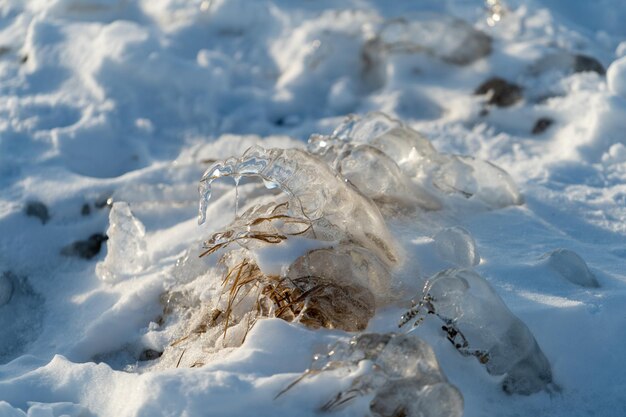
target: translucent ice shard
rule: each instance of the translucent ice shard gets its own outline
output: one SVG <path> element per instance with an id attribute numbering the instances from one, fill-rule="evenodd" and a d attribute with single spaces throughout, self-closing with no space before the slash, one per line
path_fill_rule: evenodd
<path id="1" fill-rule="evenodd" d="M 462 227 L 450 227 L 442 230 L 434 236 L 435 246 L 437 252 L 443 259 L 447 260 L 460 267 L 471 267 L 480 263 L 480 257 L 477 251 L 476 244 L 470 233 Z"/>
<path id="2" fill-rule="evenodd" d="M 206 171 L 200 182 L 200 190 L 201 196 L 199 222 L 204 222 L 206 209 L 211 193 L 211 185 L 214 180 L 225 176 L 240 177 L 254 177 L 262 179 L 267 188 L 280 188 L 287 196 L 287 204 L 282 209 L 279 215 L 296 221 L 283 222 L 279 221 L 257 221 L 251 219 L 264 216 L 259 214 L 259 210 L 269 212 L 264 214 L 266 218 L 274 217 L 274 210 L 280 206 L 261 208 L 251 208 L 252 212 L 242 216 L 243 222 L 252 227 L 272 224 L 279 236 L 293 234 L 292 226 L 297 222 L 306 226 L 302 231 L 310 232 L 313 238 L 322 240 L 354 242 L 371 251 L 388 265 L 396 265 L 399 261 L 399 251 L 393 238 L 388 231 L 383 218 L 378 209 L 372 202 L 340 176 L 324 162 L 302 150 L 294 149 L 266 149 L 256 146 L 249 149 L 240 157 L 218 162 Z"/>
<path id="3" fill-rule="evenodd" d="M 502 386 L 507 393 L 530 394 L 546 388 L 552 381 L 552 374 L 550 365 L 527 326 L 510 311 L 488 283 L 479 275 L 471 270 L 451 269 L 441 272 L 428 280 L 423 288 L 422 300 L 418 306 L 403 316 L 403 322 L 407 322 L 419 317 L 413 324 L 418 324 L 428 313 L 436 315 L 445 323 L 442 328 L 446 333 L 448 340 L 463 354 L 477 357 L 486 367 L 488 372 L 495 375 L 505 375 Z"/>
<path id="4" fill-rule="evenodd" d="M 577 285 L 585 287 L 598 287 L 600 286 L 594 274 L 589 269 L 584 260 L 576 253 L 570 250 L 564 249 L 559 249 L 545 254 L 543 258 L 548 266 L 550 268 L 567 280 Z"/>
<path id="5" fill-rule="evenodd" d="M 145 234 L 145 230 L 143 225 L 132 213 L 127 202 L 114 202 L 109 215 L 109 227 L 106 234 L 109 238 L 107 242 L 107 254 L 104 260 L 100 262 L 96 265 L 96 273 L 102 280 L 112 282 L 116 281 L 126 276 L 142 272 L 146 268 L 148 261 L 146 249 Z"/>
<path id="6" fill-rule="evenodd" d="M 440 154 L 422 134 L 380 112 L 374 112 L 362 117 L 351 115 L 329 136 L 313 135 L 309 140 L 308 150 L 319 156 L 345 176 L 367 195 L 379 202 L 384 201 L 402 205 L 408 201 L 423 208 L 432 210 L 441 208 L 446 195 L 459 195 L 465 198 L 476 200 L 495 208 L 523 203 L 523 199 L 511 177 L 502 169 L 488 162 L 465 156 Z"/>
<path id="7" fill-rule="evenodd" d="M 411 53 L 424 52 L 439 58 L 449 63 L 457 65 L 467 65 L 490 54 L 492 49 L 492 41 L 489 36 L 473 27 L 464 21 L 450 16 L 431 13 L 425 13 L 405 18 L 401 18 L 389 21 L 384 24 L 378 35 L 379 41 L 383 48 L 392 52 Z"/>
<path id="8" fill-rule="evenodd" d="M 339 370 L 355 372 L 359 368 L 359 376 L 355 377 L 347 390 L 339 392 L 322 406 L 322 410 L 333 411 L 345 406 L 352 400 L 362 395 L 374 395 L 369 407 L 373 415 L 383 417 L 403 416 L 412 417 L 424 416 L 441 417 L 455 417 L 463 415 L 463 399 L 459 391 L 447 381 L 440 368 L 432 347 L 412 334 L 383 334 L 369 333 L 356 336 L 348 343 L 340 342 L 332 346 L 326 354 L 316 355 L 310 369 L 302 377 L 309 377 L 322 372 Z M 280 395 L 293 387 L 294 383 L 278 395 Z"/>

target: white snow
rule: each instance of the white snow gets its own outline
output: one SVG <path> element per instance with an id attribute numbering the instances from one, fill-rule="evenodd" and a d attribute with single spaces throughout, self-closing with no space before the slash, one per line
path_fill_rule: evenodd
<path id="1" fill-rule="evenodd" d="M 241 345 L 195 351 L 205 366 L 192 368 L 188 358 L 138 361 L 148 349 L 159 353 L 190 331 L 191 319 L 162 323 L 164 291 L 181 287 L 199 303 L 214 299 L 222 283 L 215 257 L 198 258 L 203 240 L 233 220 L 236 196 L 253 201 L 260 193 L 253 181 L 242 181 L 236 189 L 228 179 L 214 183 L 204 226 L 197 226 L 198 180 L 213 161 L 241 154 L 251 146 L 303 149 L 310 134 L 328 134 L 350 113 L 385 112 L 426 135 L 444 160 L 473 167 L 466 177 L 451 169 L 440 174 L 440 184 L 479 187 L 480 202 L 456 196 L 420 211 L 384 210 L 389 230 L 401 248 L 404 263 L 393 272 L 395 302 L 380 307 L 366 329 L 370 332 L 398 331 L 397 322 L 430 275 L 459 264 L 474 267 L 509 308 L 531 331 L 552 367 L 554 390 L 525 396 L 504 394 L 499 376 L 490 375 L 474 357 L 461 356 L 445 338 L 436 322 L 427 321 L 412 332 L 430 344 L 447 379 L 464 397 L 464 416 L 626 416 L 626 314 L 626 25 L 626 4 L 620 0 L 585 1 L 507 0 L 498 21 L 479 0 L 392 2 L 381 0 L 300 1 L 292 0 L 7 0 L 0 3 L 0 416 L 233 416 L 318 415 L 325 400 L 346 389 L 361 370 L 326 372 L 305 379 L 277 399 L 273 398 L 310 366 L 313 355 L 353 336 L 340 330 L 312 329 L 278 319 L 258 320 Z M 489 55 L 480 41 L 459 52 L 454 38 L 404 39 L 401 35 L 419 32 L 421 26 L 395 34 L 404 43 L 391 47 L 377 37 L 400 18 L 419 23 L 427 16 L 433 33 L 459 18 L 493 38 Z M 523 99 L 508 107 L 487 106 L 488 96 L 474 96 L 475 88 L 494 75 L 521 86 Z M 301 252 L 334 245 L 302 238 L 295 245 L 260 252 L 258 263 L 278 274 Z M 62 248 L 102 232 L 110 237 L 93 259 L 62 255 Z M 337 415 L 360 416 L 368 414 L 370 397 L 364 396 L 342 408 Z M 576 71 L 576 55 L 594 58 L 608 71 Z M 25 213 L 28 202 L 45 203 L 50 217 L 47 223 Z M 566 266 L 548 266 L 543 255 L 568 251 Z M 582 270 L 600 285 L 583 287 L 570 277 Z M 407 201 L 421 201 L 433 196 L 415 187 L 416 196 L 405 196 Z M 513 190 L 503 197 L 493 190 L 503 180 Z M 531 133 L 541 118 L 551 120 L 540 133 Z M 497 165 L 510 174 L 511 182 L 483 160 Z M 459 64 L 449 57 L 463 52 L 463 65 Z M 417 169 L 412 181 L 425 181 Z M 414 164 L 418 155 L 403 155 Z"/>

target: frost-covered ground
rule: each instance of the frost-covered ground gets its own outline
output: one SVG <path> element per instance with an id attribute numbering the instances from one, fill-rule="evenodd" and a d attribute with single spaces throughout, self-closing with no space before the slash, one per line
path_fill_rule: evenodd
<path id="1" fill-rule="evenodd" d="M 247 0 L 4 0 L 0 5 L 0 416 L 176 416 L 313 415 L 355 376 L 330 372 L 307 378 L 276 399 L 276 395 L 310 366 L 312 355 L 351 335 L 339 330 L 313 330 L 275 318 L 259 320 L 239 347 L 207 351 L 200 368 L 182 357 L 171 360 L 167 348 L 184 333 L 184 320 L 163 322 L 163 292 L 187 282 L 203 301 L 215 297 L 214 258 L 196 259 L 203 239 L 232 221 L 236 208 L 235 190 L 227 180 L 216 182 L 205 225 L 197 226 L 198 182 L 211 161 L 243 153 L 250 145 L 303 148 L 311 133 L 329 134 L 347 114 L 383 111 L 427 135 L 439 152 L 470 155 L 495 163 L 509 173 L 523 194 L 525 203 L 498 208 L 472 204 L 386 216 L 390 230 L 402 247 L 405 263 L 394 272 L 400 298 L 379 308 L 366 329 L 373 332 L 397 331 L 397 323 L 426 277 L 450 265 L 436 256 L 432 237 L 445 227 L 460 226 L 472 233 L 481 261 L 474 269 L 486 279 L 512 312 L 528 326 L 552 366 L 554 385 L 530 396 L 504 394 L 500 376 L 491 376 L 475 358 L 460 355 L 431 320 L 412 331 L 431 345 L 449 382 L 464 395 L 464 416 L 626 416 L 626 52 L 626 7 L 622 1 L 508 1 L 500 19 L 490 20 L 482 2 L 465 0 L 405 2 L 377 1 Z M 543 256 L 560 248 L 574 251 L 586 262 L 600 287 L 585 287 L 564 278 Z M 462 19 L 493 38 L 489 54 L 473 58 L 475 44 L 456 45 L 459 34 L 452 29 L 451 15 Z M 495 75 L 520 87 L 504 89 L 502 97 L 473 94 L 482 83 Z M 421 23 L 414 32 L 405 27 L 389 35 L 397 44 L 381 47 L 385 27 L 398 18 Z M 363 396 L 335 413 L 341 415 L 366 415 L 371 397 Z M 242 199 L 255 195 L 253 184 L 243 184 L 238 191 Z M 479 184 L 493 180 L 483 173 Z"/>

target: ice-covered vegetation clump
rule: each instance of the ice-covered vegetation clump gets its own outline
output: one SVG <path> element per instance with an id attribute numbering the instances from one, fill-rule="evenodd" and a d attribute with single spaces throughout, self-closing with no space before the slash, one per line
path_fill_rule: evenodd
<path id="1" fill-rule="evenodd" d="M 175 324 L 173 314 L 195 323 L 166 349 L 161 362 L 172 363 L 198 366 L 206 363 L 201 350 L 240 345 L 259 318 L 272 317 L 299 323 L 313 329 L 325 328 L 356 332 L 366 329 L 377 308 L 411 297 L 402 291 L 397 278 L 399 271 L 413 275 L 417 283 L 425 278 L 405 265 L 401 246 L 390 233 L 387 223 L 397 215 L 450 208 L 476 200 L 475 208 L 498 208 L 521 203 L 522 197 L 508 174 L 494 165 L 473 158 L 439 153 L 425 136 L 380 112 L 361 117 L 350 116 L 329 136 L 312 135 L 308 150 L 251 147 L 241 155 L 213 163 L 201 178 L 199 223 L 205 223 L 214 181 L 228 176 L 235 180 L 235 217 L 231 223 L 211 235 L 198 256 L 210 259 L 208 266 L 221 276 L 221 285 L 212 284 L 209 299 L 194 295 L 189 282 L 178 284 L 164 296 L 166 320 Z M 503 387 L 506 392 L 528 394 L 541 390 L 552 381 L 550 365 L 527 327 L 514 316 L 484 279 L 470 270 L 447 270 L 426 281 L 420 303 L 403 317 L 403 323 L 423 320 L 422 314 L 432 313 L 444 321 L 445 335 L 461 353 L 478 357 L 490 373 L 505 376 Z M 350 389 L 323 406 L 331 410 L 356 395 L 373 394 L 371 410 L 375 415 L 419 415 L 429 409 L 432 416 L 460 416 L 463 401 L 457 390 L 446 384 L 441 372 L 426 373 L 420 354 L 428 356 L 431 369 L 439 369 L 428 345 L 412 336 L 370 334 L 357 337 L 346 347 L 340 344 L 331 351 L 343 350 L 346 357 L 332 353 L 323 367 L 360 367 L 362 359 L 374 361 L 374 373 L 357 378 Z M 446 227 L 437 232 L 433 239 L 437 255 L 454 266 L 470 268 L 481 262 L 474 239 L 463 227 Z M 238 188 L 253 187 L 244 199 Z M 354 347 L 367 342 L 374 343 L 365 350 Z"/>

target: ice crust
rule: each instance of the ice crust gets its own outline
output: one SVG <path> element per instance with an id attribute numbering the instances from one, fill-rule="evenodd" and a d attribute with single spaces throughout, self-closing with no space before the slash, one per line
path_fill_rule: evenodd
<path id="1" fill-rule="evenodd" d="M 471 157 L 439 153 L 427 138 L 399 121 L 379 112 L 373 112 L 362 117 L 355 115 L 350 116 L 329 136 L 314 135 L 309 139 L 308 148 L 311 153 L 318 155 L 353 183 L 366 195 L 378 202 L 391 202 L 397 205 L 413 204 L 427 210 L 435 210 L 441 208 L 445 200 L 454 195 L 481 202 L 489 207 L 500 208 L 523 203 L 523 198 L 511 177 L 502 169 L 488 162 Z"/>
<path id="2" fill-rule="evenodd" d="M 449 383 L 443 373 L 432 349 L 426 342 L 411 334 L 377 333 L 364 333 L 354 337 L 348 342 L 339 342 L 330 347 L 327 353 L 316 355 L 310 368 L 304 376 L 311 376 L 323 372 L 353 372 L 360 370 L 348 389 L 339 392 L 322 406 L 323 411 L 336 411 L 359 396 L 371 396 L 370 409 L 374 416 L 387 417 L 401 416 L 412 417 L 424 416 L 433 417 L 461 417 L 463 410 L 463 398 L 458 389 Z"/>
<path id="3" fill-rule="evenodd" d="M 414 325 L 419 324 L 426 314 L 434 314 L 444 322 L 443 330 L 447 333 L 447 338 L 461 354 L 477 357 L 480 362 L 484 363 L 488 372 L 495 375 L 505 375 L 501 385 L 505 392 L 528 395 L 547 388 L 552 382 L 552 373 L 550 364 L 527 326 L 512 313 L 484 278 L 474 271 L 466 269 L 450 269 L 441 272 L 428 279 L 420 297 L 422 301 L 417 307 L 404 315 L 401 323 L 416 319 Z"/>
<path id="4" fill-rule="evenodd" d="M 145 239 L 145 229 L 142 223 L 134 216 L 127 202 L 114 202 L 109 215 L 109 227 L 107 231 L 107 254 L 104 260 L 96 264 L 96 273 L 99 278 L 107 282 L 115 282 L 143 271 L 148 265 L 147 251 Z"/>

